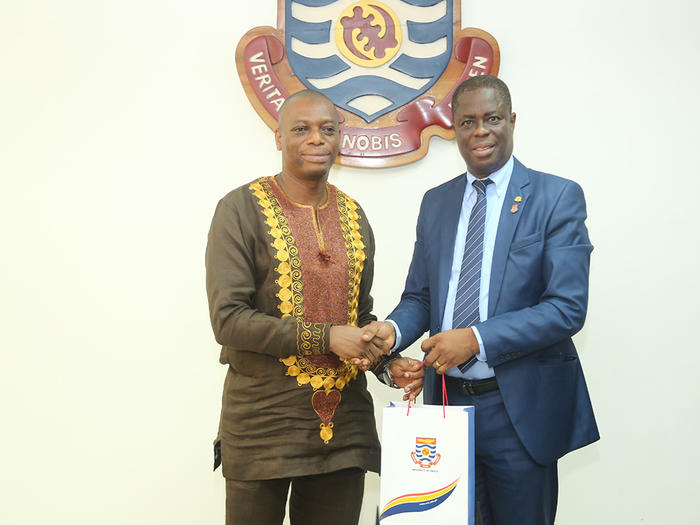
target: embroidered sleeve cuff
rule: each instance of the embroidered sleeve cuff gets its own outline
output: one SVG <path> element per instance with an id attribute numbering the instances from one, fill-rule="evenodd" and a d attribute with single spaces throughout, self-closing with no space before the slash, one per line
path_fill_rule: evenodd
<path id="1" fill-rule="evenodd" d="M 297 321 L 297 349 L 299 354 L 310 354 L 317 355 L 330 353 L 330 324 L 322 323 L 314 323 L 301 321 Z"/>

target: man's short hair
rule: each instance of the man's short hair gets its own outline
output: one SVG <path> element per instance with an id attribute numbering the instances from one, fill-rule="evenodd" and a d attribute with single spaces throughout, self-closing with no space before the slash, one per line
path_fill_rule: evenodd
<path id="1" fill-rule="evenodd" d="M 509 116 L 512 112 L 512 106 L 510 93 L 508 87 L 502 80 L 497 77 L 489 75 L 481 75 L 479 76 L 471 77 L 461 83 L 455 90 L 453 94 L 451 103 L 453 116 L 456 110 L 456 102 L 462 93 L 476 90 L 484 88 L 490 88 L 496 90 L 502 103 L 506 105 Z"/>

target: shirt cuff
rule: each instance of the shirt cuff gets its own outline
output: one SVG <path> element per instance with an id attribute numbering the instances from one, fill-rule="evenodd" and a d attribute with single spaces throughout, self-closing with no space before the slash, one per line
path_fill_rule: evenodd
<path id="1" fill-rule="evenodd" d="M 323 323 L 306 322 L 302 320 L 297 319 L 297 352 L 302 354 L 309 352 L 314 355 L 330 354 L 330 332 L 331 324 Z"/>
<path id="2" fill-rule="evenodd" d="M 478 342 L 479 348 L 479 352 L 476 356 L 478 361 L 486 362 L 487 360 L 482 339 L 478 330 L 475 325 L 471 327 L 471 328 Z"/>
<path id="3" fill-rule="evenodd" d="M 390 319 L 386 319 L 386 322 L 388 322 L 392 324 L 395 330 L 395 343 L 393 347 L 391 349 L 392 352 L 399 347 L 400 347 L 401 341 L 401 334 L 400 330 L 398 326 L 394 321 Z"/>

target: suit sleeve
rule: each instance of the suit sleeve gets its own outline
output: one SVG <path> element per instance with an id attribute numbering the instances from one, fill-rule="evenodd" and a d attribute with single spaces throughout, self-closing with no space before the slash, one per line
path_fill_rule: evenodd
<path id="1" fill-rule="evenodd" d="M 577 184 L 569 181 L 558 195 L 545 225 L 545 232 L 541 250 L 542 260 L 541 269 L 544 288 L 538 303 L 497 315 L 476 325 L 483 340 L 489 366 L 496 366 L 539 350 L 571 337 L 583 327 L 587 309 L 590 254 L 593 248 L 590 243 L 585 225 L 586 209 L 583 191 Z M 502 293 L 514 293 L 514 290 L 503 288 Z"/>
<path id="2" fill-rule="evenodd" d="M 394 352 L 399 352 L 408 347 L 430 328 L 430 289 L 428 269 L 426 263 L 427 259 L 425 251 L 426 247 L 424 235 L 424 211 L 429 206 L 427 193 L 422 201 L 416 228 L 416 239 L 412 258 L 407 277 L 404 291 L 397 306 L 388 317 L 397 324 L 401 332 L 401 344 Z"/>
<path id="3" fill-rule="evenodd" d="M 315 354 L 329 353 L 330 325 L 322 323 L 307 323 L 290 316 L 284 319 L 263 312 L 255 308 L 255 297 L 257 292 L 255 262 L 255 252 L 260 241 L 250 227 L 244 225 L 238 209 L 232 204 L 221 200 L 218 205 L 211 224 L 206 251 L 206 282 L 212 328 L 218 343 L 230 349 L 266 354 L 277 357 L 285 357 L 297 353 L 304 344 L 304 350 L 310 350 Z"/>

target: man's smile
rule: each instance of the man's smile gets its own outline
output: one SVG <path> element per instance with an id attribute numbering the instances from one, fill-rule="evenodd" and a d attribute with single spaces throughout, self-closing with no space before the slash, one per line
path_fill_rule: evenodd
<path id="1" fill-rule="evenodd" d="M 475 156 L 480 157 L 487 157 L 492 153 L 495 148 L 495 144 L 487 144 L 481 143 L 483 144 L 478 144 L 472 148 Z"/>
<path id="2" fill-rule="evenodd" d="M 301 153 L 301 157 L 306 160 L 313 163 L 324 163 L 329 161 L 332 155 L 328 152 L 309 152 L 307 153 Z"/>

